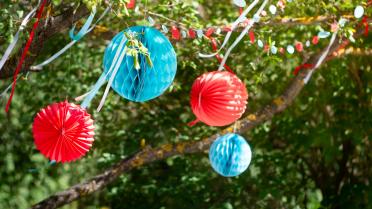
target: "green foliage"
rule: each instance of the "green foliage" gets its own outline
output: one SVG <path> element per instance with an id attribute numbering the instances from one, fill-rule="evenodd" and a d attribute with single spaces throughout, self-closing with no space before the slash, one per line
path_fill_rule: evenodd
<path id="1" fill-rule="evenodd" d="M 174 157 L 139 168 L 123 175 L 101 192 L 67 206 L 64 208 L 188 208 L 232 209 L 260 208 L 372 208 L 372 189 L 370 181 L 372 170 L 370 164 L 372 146 L 371 139 L 371 91 L 372 69 L 370 57 L 358 57 L 350 55 L 330 61 L 315 72 L 313 77 L 292 105 L 282 114 L 243 135 L 248 139 L 253 151 L 253 159 L 248 171 L 236 178 L 225 178 L 217 175 L 210 167 L 206 153 Z M 87 92 L 101 74 L 104 49 L 111 37 L 91 32 L 67 52 L 39 73 L 32 73 L 19 79 L 9 115 L 0 110 L 0 208 L 25 208 L 56 192 L 67 188 L 105 170 L 113 164 L 141 149 L 144 143 L 153 147 L 168 143 L 199 140 L 216 133 L 219 128 L 200 125 L 190 128 L 186 124 L 195 119 L 189 107 L 189 92 L 194 79 L 202 73 L 217 69 L 219 63 L 214 59 L 202 59 L 197 56 L 198 52 L 211 52 L 209 39 L 187 39 L 173 43 L 178 56 L 178 70 L 175 81 L 165 94 L 154 100 L 144 103 L 129 102 L 111 91 L 101 112 L 95 111 L 103 92 L 98 95 L 89 110 L 95 120 L 96 134 L 93 147 L 87 156 L 73 163 L 52 165 L 35 149 L 31 129 L 34 115 L 44 106 L 67 99 L 71 102 L 76 97 Z M 281 94 L 292 78 L 293 69 L 307 57 L 318 52 L 327 45 L 327 39 L 306 49 L 304 53 L 274 55 L 258 50 L 245 38 L 231 54 L 228 64 L 246 84 L 249 94 L 248 114 L 256 111 Z M 151 11 L 156 22 L 169 26 L 173 24 L 160 16 L 183 23 L 182 27 L 199 28 L 230 23 L 238 16 L 236 8 L 227 2 L 202 0 L 198 1 L 137 1 L 138 6 L 149 11 L 136 13 L 130 9 L 127 16 L 120 15 L 126 9 L 120 6 L 121 1 L 112 1 L 118 6 L 99 25 L 117 33 L 129 26 L 146 23 L 144 15 Z M 280 13 L 274 18 L 351 14 L 360 1 L 322 1 L 310 0 L 288 3 L 284 13 Z M 332 21 L 320 24 L 307 26 L 260 26 L 255 28 L 256 38 L 282 46 L 308 40 L 322 28 L 327 30 Z M 5 1 L 0 2 L 0 55 L 4 52 L 22 18 L 37 1 Z M 38 59 L 38 63 L 53 54 L 69 42 L 68 33 L 64 32 L 44 41 L 45 47 Z M 371 34 L 368 38 L 357 39 L 351 46 L 371 49 Z M 81 2 L 71 1 L 54 1 L 55 8 L 69 6 L 76 8 Z M 352 19 L 340 33 L 349 36 L 351 29 L 357 27 L 358 23 Z M 98 4 L 97 13 L 103 12 L 103 1 L 82 1 L 89 7 Z M 8 79 L 0 83 L 0 89 L 5 89 L 12 80 Z M 0 106 L 4 108 L 7 97 L 0 98 Z M 371 17 L 371 8 L 365 11 Z M 271 20 L 269 14 L 263 21 Z M 221 41 L 224 37 L 220 35 L 216 37 Z M 26 33 L 20 39 L 25 40 Z"/>

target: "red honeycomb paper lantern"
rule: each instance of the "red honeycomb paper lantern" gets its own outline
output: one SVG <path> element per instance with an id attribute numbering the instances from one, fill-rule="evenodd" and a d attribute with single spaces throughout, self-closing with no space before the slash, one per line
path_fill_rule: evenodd
<path id="1" fill-rule="evenodd" d="M 231 124 L 240 118 L 245 111 L 248 97 L 248 93 L 244 84 L 236 75 L 227 71 L 214 71 L 203 74 L 194 81 L 191 92 L 191 105 L 193 113 L 197 116 L 197 121 L 201 121 L 211 126 L 223 126 Z"/>
<path id="2" fill-rule="evenodd" d="M 34 119 L 33 128 L 34 143 L 35 143 L 37 149 L 46 157 L 57 162 L 68 162 L 76 160 L 86 154 L 89 150 L 94 140 L 94 125 L 90 115 L 83 109 L 79 106 L 66 101 L 58 103 L 55 103 L 46 107 L 40 111 Z"/>

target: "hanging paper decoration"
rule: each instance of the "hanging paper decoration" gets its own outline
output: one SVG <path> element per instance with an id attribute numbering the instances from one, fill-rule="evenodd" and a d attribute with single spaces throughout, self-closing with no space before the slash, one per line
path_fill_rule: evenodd
<path id="1" fill-rule="evenodd" d="M 203 30 L 199 29 L 197 30 L 196 30 L 198 38 L 202 38 L 203 36 Z"/>
<path id="2" fill-rule="evenodd" d="M 154 26 L 155 24 L 155 23 L 154 19 L 150 16 L 149 15 L 148 20 L 150 26 Z"/>
<path id="3" fill-rule="evenodd" d="M 322 39 L 325 38 L 329 37 L 331 34 L 330 32 L 326 31 L 320 31 L 317 36 Z"/>
<path id="4" fill-rule="evenodd" d="M 179 40 L 180 40 L 181 36 L 180 32 L 177 27 L 173 26 L 171 27 L 172 39 Z"/>
<path id="5" fill-rule="evenodd" d="M 251 31 L 253 30 L 249 31 L 249 34 L 250 42 L 253 44 L 255 40 L 255 36 L 253 31 Z"/>
<path id="6" fill-rule="evenodd" d="M 192 29 L 190 28 L 188 32 L 189 37 L 193 39 L 196 37 L 196 32 Z"/>
<path id="7" fill-rule="evenodd" d="M 314 36 L 312 39 L 312 43 L 315 45 L 318 44 L 319 40 L 319 37 L 318 36 Z"/>
<path id="8" fill-rule="evenodd" d="M 293 46 L 292 45 L 288 45 L 287 47 L 287 51 L 289 54 L 293 54 L 295 50 Z"/>
<path id="9" fill-rule="evenodd" d="M 299 42 L 295 44 L 296 49 L 298 52 L 302 52 L 303 50 L 303 44 L 300 42 Z"/>
<path id="10" fill-rule="evenodd" d="M 258 47 L 263 48 L 264 45 L 262 41 L 260 40 L 258 40 L 257 43 Z"/>
<path id="11" fill-rule="evenodd" d="M 136 0 L 129 0 L 129 1 L 126 6 L 128 9 L 133 9 L 134 8 L 136 4 Z"/>
<path id="12" fill-rule="evenodd" d="M 364 8 L 361 6 L 359 5 L 355 8 L 354 13 L 355 18 L 359 18 L 358 19 L 362 17 L 364 14 Z"/>
<path id="13" fill-rule="evenodd" d="M 274 15 L 275 15 L 277 10 L 276 6 L 272 5 L 270 5 L 269 8 L 270 13 Z"/>
<path id="14" fill-rule="evenodd" d="M 244 0 L 233 0 L 233 3 L 237 6 L 242 8 L 246 7 L 246 1 Z"/>
<path id="15" fill-rule="evenodd" d="M 276 46 L 272 45 L 271 48 L 271 52 L 272 54 L 276 54 L 278 50 Z"/>
<path id="16" fill-rule="evenodd" d="M 162 30 L 164 33 L 168 33 L 168 31 L 169 31 L 165 25 L 161 25 L 162 29 Z"/>
<path id="17" fill-rule="evenodd" d="M 199 121 L 201 121 L 211 126 L 223 126 L 228 125 L 239 119 L 245 111 L 248 97 L 248 93 L 244 84 L 235 74 L 225 71 L 214 71 L 203 74 L 194 81 L 191 92 L 191 105 L 193 113 L 197 116 L 197 120 L 191 123 L 190 126 Z"/>
<path id="18" fill-rule="evenodd" d="M 129 100 L 137 102 L 144 102 L 160 96 L 172 83 L 176 73 L 177 67 L 177 63 L 176 54 L 169 40 L 159 31 L 151 27 L 139 26 L 135 26 L 129 28 L 115 36 L 111 42 L 106 48 L 103 61 L 104 72 L 92 90 L 85 99 L 82 104 L 83 108 L 87 107 L 91 100 L 103 84 L 105 80 L 109 81 L 98 109 L 102 107 L 109 90 L 110 86 L 121 96 Z M 143 51 L 137 51 L 138 48 L 142 48 Z M 131 46 L 136 43 L 140 46 Z"/>
<path id="19" fill-rule="evenodd" d="M 251 161 L 252 153 L 250 147 L 246 141 L 243 137 L 234 133 L 230 133 L 217 138 L 211 146 L 209 152 L 209 158 L 212 168 L 218 173 L 223 176 L 228 177 L 232 177 L 237 176 L 244 172 L 248 167 Z"/>
<path id="20" fill-rule="evenodd" d="M 347 21 L 348 20 L 344 18 L 340 18 L 339 22 L 338 23 L 340 27 L 344 27 Z"/>
<path id="21" fill-rule="evenodd" d="M 76 160 L 86 154 L 89 150 L 94 140 L 94 128 L 93 121 L 88 113 L 78 105 L 66 102 L 55 103 L 46 107 L 39 112 L 35 118 L 34 121 L 32 130 L 36 147 L 42 154 L 51 160 L 64 163 Z"/>

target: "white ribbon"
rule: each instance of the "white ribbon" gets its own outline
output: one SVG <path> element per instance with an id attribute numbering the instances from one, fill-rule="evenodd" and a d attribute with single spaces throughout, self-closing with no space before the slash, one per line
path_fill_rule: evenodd
<path id="1" fill-rule="evenodd" d="M 19 34 L 24 30 L 28 22 L 31 20 L 31 16 L 33 16 L 39 6 L 40 2 L 40 0 L 39 0 L 37 6 L 28 13 L 22 21 L 20 26 L 13 39 L 10 45 L 9 45 L 0 61 L 0 71 L 9 57 L 16 44 L 17 43 L 19 38 Z"/>
<path id="2" fill-rule="evenodd" d="M 205 58 L 210 58 L 216 56 L 222 48 L 226 45 L 232 34 L 232 33 L 241 21 L 256 5 L 259 1 L 260 0 L 256 0 L 250 4 L 247 9 L 244 10 L 241 14 L 234 22 L 231 27 L 231 31 L 228 32 L 226 36 L 222 45 L 221 46 L 215 53 L 211 54 L 205 54 L 199 53 L 199 56 Z"/>
<path id="3" fill-rule="evenodd" d="M 5 96 L 5 95 L 11 88 L 13 84 L 13 80 L 10 85 L 0 94 L 0 100 L 1 98 L 1 97 Z M 17 79 L 15 80 L 20 80 L 18 79 L 22 77 L 22 75 L 18 75 Z M 28 71 L 25 76 L 26 78 L 28 76 L 29 72 L 30 71 Z"/>
<path id="4" fill-rule="evenodd" d="M 123 52 L 120 53 L 120 56 L 118 62 L 116 64 L 112 74 L 111 75 L 107 85 L 103 96 L 97 109 L 98 113 L 100 111 L 103 106 L 107 96 L 110 88 L 114 79 L 115 78 L 118 71 L 120 67 L 125 55 L 126 47 L 125 47 L 123 51 Z"/>
<path id="5" fill-rule="evenodd" d="M 78 33 L 77 35 L 73 35 L 74 26 L 70 32 L 70 36 L 73 40 L 63 48 L 52 56 L 43 62 L 35 66 L 31 66 L 30 69 L 33 70 L 40 70 L 46 65 L 53 61 L 65 52 L 71 47 L 80 39 L 85 35 L 93 30 L 98 23 L 107 13 L 111 8 L 111 6 L 108 6 L 105 10 L 93 25 L 89 28 L 88 28 L 90 25 L 95 14 L 95 10 L 93 11 L 92 12 L 88 19 L 82 28 Z"/>
<path id="6" fill-rule="evenodd" d="M 218 70 L 222 70 L 227 60 L 227 59 L 231 52 L 247 33 L 251 27 L 252 27 L 256 20 L 252 21 L 252 19 L 247 26 L 244 29 L 239 36 L 234 42 L 228 49 L 218 69 Z M 258 18 L 257 23 L 259 20 L 259 16 L 264 8 L 268 2 L 268 0 L 265 0 L 260 7 L 256 13 L 254 14 L 253 19 Z"/>
<path id="7" fill-rule="evenodd" d="M 118 65 L 120 66 L 122 59 L 121 59 L 120 63 L 117 63 L 118 59 L 120 54 L 124 54 L 126 53 L 122 53 L 123 48 L 126 41 L 125 35 L 123 35 L 123 36 L 116 52 L 114 56 L 113 60 L 109 69 L 107 73 L 103 72 L 99 79 L 93 87 L 93 89 L 85 95 L 78 97 L 78 99 L 81 99 L 82 97 L 86 97 L 85 98 L 81 105 L 82 108 L 87 108 L 89 105 L 94 96 L 95 96 L 100 88 L 104 83 L 108 75 L 113 71 L 114 67 L 115 67 Z M 110 81 L 113 76 L 111 74 Z"/>
<path id="8" fill-rule="evenodd" d="M 322 63 L 327 56 L 330 50 L 330 49 L 334 42 L 337 36 L 338 29 L 334 32 L 333 33 L 330 42 L 325 51 L 319 58 L 316 64 L 307 75 L 304 79 L 304 83 L 307 84 L 311 77 L 315 69 L 317 69 Z"/>

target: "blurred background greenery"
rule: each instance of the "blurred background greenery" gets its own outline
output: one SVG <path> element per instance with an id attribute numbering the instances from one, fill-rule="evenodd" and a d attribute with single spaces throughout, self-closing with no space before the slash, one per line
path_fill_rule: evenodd
<path id="1" fill-rule="evenodd" d="M 371 56 L 349 54 L 329 61 L 318 70 L 292 105 L 286 111 L 251 131 L 242 135 L 248 139 L 253 151 L 253 158 L 249 169 L 239 177 L 225 178 L 218 175 L 210 167 L 207 153 L 173 157 L 140 168 L 125 174 L 102 191 L 64 207 L 69 208 L 179 208 L 223 208 L 227 209 L 238 208 L 372 208 L 371 163 L 372 154 L 371 133 L 372 116 L 371 111 Z M 52 194 L 67 188 L 105 170 L 114 163 L 141 149 L 141 141 L 154 147 L 165 143 L 197 140 L 215 133 L 220 129 L 200 125 L 190 128 L 186 124 L 194 118 L 189 106 L 189 93 L 193 80 L 201 73 L 217 69 L 218 64 L 215 59 L 202 59 L 197 56 L 197 52 L 211 52 L 209 41 L 204 39 L 173 41 L 178 57 L 178 69 L 175 81 L 166 93 L 158 98 L 145 103 L 131 103 L 111 91 L 102 112 L 98 113 L 91 107 L 89 111 L 95 119 L 96 135 L 93 147 L 86 157 L 72 163 L 51 165 L 34 147 L 31 129 L 34 116 L 43 107 L 54 102 L 69 100 L 86 93 L 98 78 L 102 71 L 101 65 L 104 48 L 112 37 L 96 31 L 85 37 L 66 53 L 39 73 L 31 73 L 19 80 L 9 115 L 3 112 L 7 96 L 0 98 L 0 208 L 26 208 Z M 228 63 L 246 84 L 250 96 L 246 114 L 256 111 L 273 99 L 281 94 L 293 76 L 293 69 L 309 56 L 317 53 L 328 44 L 328 39 L 308 48 L 302 53 L 273 55 L 251 45 L 247 36 L 233 52 Z M 229 1 L 198 0 L 152 1 L 138 0 L 137 5 L 159 15 L 164 16 L 193 28 L 228 24 L 238 16 L 237 8 Z M 292 17 L 309 17 L 321 15 L 338 16 L 345 14 L 352 14 L 356 5 L 365 5 L 365 1 L 337 0 L 295 0 L 287 3 L 284 12 L 278 12 L 275 18 Z M 328 30 L 333 20 L 319 24 L 309 25 L 282 25 L 260 26 L 255 29 L 256 38 L 267 43 L 269 39 L 279 46 L 310 40 L 321 28 Z M 0 4 L 0 55 L 4 52 L 18 28 L 22 17 L 35 5 L 37 1 L 3 0 Z M 115 33 L 135 24 L 144 24 L 144 14 L 130 11 L 127 17 L 123 7 L 117 6 L 99 25 Z M 67 31 L 44 41 L 45 47 L 37 60 L 41 61 L 50 56 L 70 41 Z M 370 51 L 372 44 L 370 37 L 358 38 L 351 46 Z M 77 8 L 83 2 L 53 0 L 54 9 L 69 7 Z M 353 19 L 342 31 L 347 34 L 360 23 Z M 172 25 L 165 19 L 153 14 L 156 23 Z M 6 78 L 0 82 L 1 90 L 6 88 L 12 80 Z M 98 105 L 102 91 L 93 102 L 93 108 Z M 101 5 L 98 11 L 102 12 L 105 6 Z M 370 7 L 365 14 L 372 15 Z M 25 33 L 20 40 L 27 38 Z"/>

